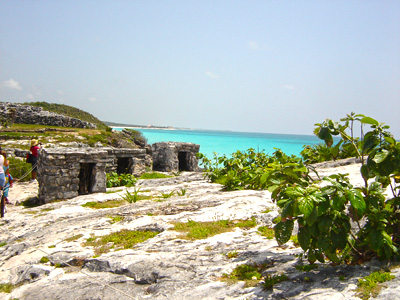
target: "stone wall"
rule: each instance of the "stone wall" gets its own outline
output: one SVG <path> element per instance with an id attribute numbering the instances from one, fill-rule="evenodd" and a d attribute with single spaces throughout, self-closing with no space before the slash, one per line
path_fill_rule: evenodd
<path id="1" fill-rule="evenodd" d="M 159 143 L 154 143 L 152 146 L 153 170 L 158 171 L 172 172 L 185 171 L 199 171 L 198 162 L 196 155 L 199 151 L 200 145 L 195 144 L 191 143 L 175 142 L 161 142 Z"/>
<path id="2" fill-rule="evenodd" d="M 121 173 L 130 173 L 139 176 L 151 167 L 151 157 L 146 153 L 146 149 L 106 148 L 71 148 L 60 147 L 56 148 L 44 148 L 40 151 L 38 167 L 39 199 L 44 203 L 59 199 L 67 199 L 75 197 L 79 195 L 106 191 L 106 173 L 114 172 Z"/>
<path id="3" fill-rule="evenodd" d="M 14 123 L 23 124 L 36 124 L 52 126 L 68 127 L 79 128 L 90 128 L 92 129 L 96 128 L 96 125 L 92 123 L 69 117 L 52 112 L 47 111 L 40 107 L 38 107 L 27 105 L 15 104 L 17 103 L 2 102 L 0 105 L 0 116 L 6 116 L 12 118 Z"/>
<path id="4" fill-rule="evenodd" d="M 54 148 L 46 149 L 41 150 L 39 155 L 38 174 L 37 178 L 39 183 L 39 198 L 44 204 L 57 199 L 67 199 L 75 197 L 81 194 L 100 192 L 106 192 L 106 165 L 111 161 L 106 150 L 89 148 L 80 149 L 76 148 Z"/>

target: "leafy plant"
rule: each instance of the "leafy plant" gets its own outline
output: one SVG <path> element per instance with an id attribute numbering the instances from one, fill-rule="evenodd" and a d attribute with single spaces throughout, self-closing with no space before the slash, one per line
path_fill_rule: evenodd
<path id="1" fill-rule="evenodd" d="M 114 172 L 107 174 L 107 184 L 106 182 L 107 188 L 123 186 L 131 187 L 132 185 L 133 187 L 136 182 L 136 178 L 131 174 L 118 174 Z"/>
<path id="2" fill-rule="evenodd" d="M 45 256 L 41 258 L 39 262 L 42 263 L 46 263 L 50 261 L 48 257 Z"/>
<path id="3" fill-rule="evenodd" d="M 273 197 L 282 209 L 281 220 L 275 227 L 275 235 L 278 243 L 282 244 L 287 242 L 290 238 L 295 221 L 299 223 L 298 242 L 307 255 L 308 260 L 312 263 L 318 260 L 323 263 L 327 257 L 331 261 L 338 262 L 350 259 L 362 261 L 374 256 L 384 259 L 389 259 L 397 255 L 400 242 L 400 189 L 398 185 L 400 181 L 400 144 L 386 131 L 389 127 L 382 124 L 371 118 L 353 114 L 349 118 L 345 118 L 343 124 L 327 120 L 321 124 L 317 124 L 316 133 L 330 147 L 333 143 L 333 135 L 341 135 L 342 139 L 350 145 L 362 160 L 361 173 L 365 183 L 363 188 L 354 188 L 350 183 L 346 175 L 338 174 L 323 178 L 323 184 L 317 185 L 310 181 L 306 184 L 286 185 L 277 194 L 273 193 Z M 363 133 L 363 126 L 368 124 L 373 128 L 359 139 L 353 137 L 353 125 L 354 121 L 360 121 Z M 389 186 L 391 190 L 393 198 L 387 199 L 383 192 Z M 358 230 L 351 230 L 350 221 L 357 223 Z M 345 133 L 350 123 L 351 134 Z M 368 154 L 368 160 L 363 159 L 364 154 Z"/>
<path id="4" fill-rule="evenodd" d="M 139 200 L 139 196 L 140 188 L 138 189 L 135 188 L 133 194 L 132 194 L 127 190 L 125 195 L 123 196 L 121 196 L 121 198 L 130 203 L 135 203 Z"/>
<path id="5" fill-rule="evenodd" d="M 69 242 L 71 242 L 77 240 L 83 236 L 83 234 L 77 234 L 79 235 L 75 235 L 71 237 L 64 239 L 64 241 Z"/>

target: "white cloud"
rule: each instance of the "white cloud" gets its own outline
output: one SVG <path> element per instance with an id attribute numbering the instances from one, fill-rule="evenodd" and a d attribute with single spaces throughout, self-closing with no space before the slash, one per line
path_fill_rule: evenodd
<path id="1" fill-rule="evenodd" d="M 35 99 L 34 98 L 33 94 L 29 93 L 26 95 L 27 100 L 28 99 L 31 100 Z"/>
<path id="2" fill-rule="evenodd" d="M 96 102 L 97 101 L 96 97 L 90 97 L 88 100 L 91 102 Z"/>
<path id="3" fill-rule="evenodd" d="M 296 88 L 292 85 L 288 84 L 284 84 L 283 86 L 282 84 L 282 88 L 289 90 L 293 90 Z"/>
<path id="4" fill-rule="evenodd" d="M 21 85 L 17 81 L 13 79 L 10 79 L 5 81 L 2 83 L 2 87 L 3 86 L 7 88 L 19 90 L 23 90 L 22 89 Z"/>
<path id="5" fill-rule="evenodd" d="M 219 76 L 209 71 L 208 70 L 205 74 L 209 77 L 213 79 L 218 79 L 219 77 Z"/>

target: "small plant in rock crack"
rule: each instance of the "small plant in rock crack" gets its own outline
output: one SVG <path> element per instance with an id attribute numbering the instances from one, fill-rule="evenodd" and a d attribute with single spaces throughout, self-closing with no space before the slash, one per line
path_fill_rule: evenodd
<path id="1" fill-rule="evenodd" d="M 185 188 L 180 188 L 180 191 L 177 191 L 178 196 L 185 196 L 186 195 L 187 189 Z"/>
<path id="2" fill-rule="evenodd" d="M 139 200 L 139 196 L 140 188 L 138 189 L 135 188 L 133 193 L 131 193 L 127 190 L 125 195 L 120 197 L 130 203 L 135 203 Z"/>
<path id="3" fill-rule="evenodd" d="M 169 192 L 171 193 L 166 193 L 160 192 L 163 199 L 164 197 L 164 199 L 171 198 L 174 194 L 175 192 L 173 191 Z"/>

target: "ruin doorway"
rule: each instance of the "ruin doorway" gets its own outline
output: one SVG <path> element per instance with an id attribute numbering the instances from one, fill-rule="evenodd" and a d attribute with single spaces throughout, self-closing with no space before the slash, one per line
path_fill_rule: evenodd
<path id="1" fill-rule="evenodd" d="M 187 152 L 180 151 L 178 154 L 179 167 L 179 171 L 190 171 L 189 168 L 190 165 L 188 159 L 189 157 L 189 153 Z"/>
<path id="2" fill-rule="evenodd" d="M 79 185 L 78 194 L 80 195 L 92 193 L 93 189 L 94 179 L 95 176 L 94 171 L 95 163 L 81 163 L 80 165 L 79 180 Z"/>
<path id="3" fill-rule="evenodd" d="M 133 159 L 130 157 L 119 157 L 121 158 L 117 158 L 117 174 L 127 174 L 132 172 Z"/>

